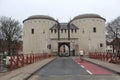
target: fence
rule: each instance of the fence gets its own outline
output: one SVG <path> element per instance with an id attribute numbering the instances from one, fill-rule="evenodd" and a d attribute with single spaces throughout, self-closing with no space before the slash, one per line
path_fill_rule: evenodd
<path id="1" fill-rule="evenodd" d="M 110 53 L 98 52 L 91 52 L 90 54 L 89 52 L 89 56 L 88 54 L 89 58 L 96 59 L 103 61 L 111 62 L 112 63 L 117 63 L 115 64 L 120 63 L 120 61 L 116 53 L 112 54 L 114 53 Z"/>
<path id="2" fill-rule="evenodd" d="M 34 63 L 43 59 L 51 57 L 51 55 L 49 54 L 44 54 L 46 53 L 42 54 L 25 54 L 14 56 L 11 55 L 9 59 L 9 63 L 8 66 L 10 70 L 11 70 L 22 67 L 26 65 Z"/>

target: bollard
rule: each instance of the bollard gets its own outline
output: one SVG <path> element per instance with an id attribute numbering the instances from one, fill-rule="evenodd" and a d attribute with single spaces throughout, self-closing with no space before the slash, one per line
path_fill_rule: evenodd
<path id="1" fill-rule="evenodd" d="M 32 62 L 32 58 L 30 53 L 30 57 L 29 59 L 30 61 L 30 65 Z"/>
<path id="2" fill-rule="evenodd" d="M 97 52 L 96 57 L 98 60 L 99 58 L 98 53 Z"/>
<path id="3" fill-rule="evenodd" d="M 92 58 L 92 53 L 90 53 L 90 58 Z"/>
<path id="4" fill-rule="evenodd" d="M 112 56 L 112 52 L 110 55 L 110 61 L 108 62 L 113 62 Z"/>
<path id="5" fill-rule="evenodd" d="M 26 56 L 26 64 L 28 64 L 28 53 Z"/>
<path id="6" fill-rule="evenodd" d="M 51 55 L 50 53 L 50 57 L 53 57 Z"/>
<path id="7" fill-rule="evenodd" d="M 118 60 L 117 54 L 115 54 L 114 57 L 115 58 L 114 61 L 116 65 L 119 61 Z"/>
<path id="8" fill-rule="evenodd" d="M 37 60 L 37 54 L 35 54 L 35 63 Z"/>
<path id="9" fill-rule="evenodd" d="M 47 56 L 46 53 L 44 53 L 44 60 Z"/>
<path id="10" fill-rule="evenodd" d="M 97 56 L 95 52 L 94 57 L 94 59 L 97 59 Z"/>
<path id="11" fill-rule="evenodd" d="M 98 57 L 98 53 L 96 53 L 96 59 L 98 59 L 99 55 Z"/>
<path id="12" fill-rule="evenodd" d="M 43 56 L 44 55 L 40 54 L 40 60 L 43 59 Z"/>
<path id="13" fill-rule="evenodd" d="M 102 62 L 102 54 L 100 52 L 100 59 Z"/>
<path id="14" fill-rule="evenodd" d="M 105 54 L 103 52 L 103 61 L 105 61 Z"/>
<path id="15" fill-rule="evenodd" d="M 33 64 L 34 62 L 34 53 L 32 56 Z"/>
<path id="16" fill-rule="evenodd" d="M 20 67 L 19 64 L 19 55 L 17 55 L 16 63 L 16 67 L 19 68 Z"/>
<path id="17" fill-rule="evenodd" d="M 39 60 L 38 53 L 36 56 L 36 60 L 38 61 Z"/>
<path id="18" fill-rule="evenodd" d="M 38 62 L 40 59 L 40 55 L 38 53 Z"/>
<path id="19" fill-rule="evenodd" d="M 34 62 L 36 62 L 36 54 L 34 54 Z"/>
<path id="20" fill-rule="evenodd" d="M 25 62 L 24 58 L 24 55 L 22 55 L 22 66 L 24 66 L 24 60 Z"/>
<path id="21" fill-rule="evenodd" d="M 93 53 L 91 53 L 91 58 L 93 58 Z"/>
<path id="22" fill-rule="evenodd" d="M 10 71 L 14 70 L 13 69 L 13 59 L 11 54 L 10 56 Z"/>
<path id="23" fill-rule="evenodd" d="M 98 53 L 98 58 L 100 61 L 100 53 Z"/>
<path id="24" fill-rule="evenodd" d="M 50 56 L 50 54 L 48 54 L 48 59 Z"/>
<path id="25" fill-rule="evenodd" d="M 35 61 L 35 54 L 33 54 L 33 64 Z"/>
<path id="26" fill-rule="evenodd" d="M 90 52 L 88 55 L 89 59 L 90 57 Z"/>
<path id="27" fill-rule="evenodd" d="M 106 55 L 106 61 L 108 61 L 109 57 L 108 52 Z"/>

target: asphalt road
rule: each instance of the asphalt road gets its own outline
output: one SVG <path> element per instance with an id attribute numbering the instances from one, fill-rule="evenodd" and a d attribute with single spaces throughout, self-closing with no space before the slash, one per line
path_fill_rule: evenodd
<path id="1" fill-rule="evenodd" d="M 49 63 L 49 64 L 38 71 L 28 80 L 119 80 L 120 77 L 113 75 L 90 75 L 87 71 L 74 61 L 73 60 L 72 58 L 68 57 L 60 57 L 56 58 L 53 62 Z"/>
<path id="2" fill-rule="evenodd" d="M 69 75 L 84 74 L 88 74 L 85 70 L 76 63 L 70 58 L 66 57 L 62 57 L 58 58 L 48 65 L 46 66 L 41 70 L 36 73 L 38 75 L 44 76 L 55 75 Z"/>

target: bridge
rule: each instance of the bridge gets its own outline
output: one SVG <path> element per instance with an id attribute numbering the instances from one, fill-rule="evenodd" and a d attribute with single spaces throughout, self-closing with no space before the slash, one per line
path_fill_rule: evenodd
<path id="1" fill-rule="evenodd" d="M 96 54 L 93 53 L 88 56 L 90 57 L 84 57 L 84 61 L 81 61 L 79 57 L 80 56 L 68 57 L 54 57 L 49 54 L 49 55 L 44 54 L 28 55 L 21 55 L 21 60 L 19 55 L 16 57 L 16 61 L 13 60 L 13 56 L 11 56 L 10 60 L 10 64 L 6 71 L 0 73 L 0 80 L 104 80 L 119 80 L 120 78 L 120 64 L 119 62 L 115 63 L 106 61 L 106 58 L 104 59 L 103 56 L 101 61 L 101 57 L 96 56 L 100 53 Z M 114 60 L 115 55 L 111 58 Z"/>

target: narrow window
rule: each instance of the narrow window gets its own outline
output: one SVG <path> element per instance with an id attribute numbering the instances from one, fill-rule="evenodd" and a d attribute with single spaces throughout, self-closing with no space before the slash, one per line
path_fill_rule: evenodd
<path id="1" fill-rule="evenodd" d="M 53 30 L 51 28 L 51 33 L 53 33 Z"/>
<path id="2" fill-rule="evenodd" d="M 77 33 L 77 30 L 75 28 L 75 33 Z"/>
<path id="3" fill-rule="evenodd" d="M 43 34 L 45 34 L 45 30 L 43 30 Z"/>
<path id="4" fill-rule="evenodd" d="M 84 34 L 84 27 L 82 33 Z"/>
<path id="5" fill-rule="evenodd" d="M 66 34 L 66 30 L 65 28 L 65 32 Z"/>
<path id="6" fill-rule="evenodd" d="M 31 32 L 33 35 L 34 33 L 34 29 L 32 27 Z"/>
<path id="7" fill-rule="evenodd" d="M 56 28 L 54 31 L 55 35 L 56 33 Z"/>
<path id="8" fill-rule="evenodd" d="M 73 33 L 73 29 L 72 28 L 71 33 Z"/>
<path id="9" fill-rule="evenodd" d="M 96 27 L 94 27 L 93 30 L 94 34 L 96 31 Z"/>
<path id="10" fill-rule="evenodd" d="M 63 33 L 63 29 L 61 29 L 61 33 Z"/>
<path id="11" fill-rule="evenodd" d="M 100 47 L 103 47 L 103 45 L 104 44 L 100 43 Z"/>

